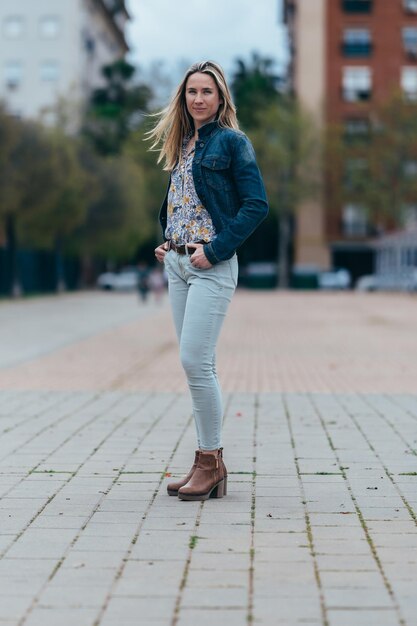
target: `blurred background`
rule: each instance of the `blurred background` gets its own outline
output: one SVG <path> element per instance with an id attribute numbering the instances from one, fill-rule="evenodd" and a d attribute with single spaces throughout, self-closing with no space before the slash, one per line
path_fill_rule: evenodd
<path id="1" fill-rule="evenodd" d="M 213 59 L 224 66 L 231 86 L 241 127 L 253 142 L 267 188 L 271 210 L 268 218 L 240 250 L 240 285 L 253 288 L 396 290 L 417 291 L 417 0 L 226 0 L 180 0 L 1 0 L 0 13 L 0 296 L 7 297 L 90 288 L 133 288 L 138 273 L 154 264 L 154 247 L 162 241 L 157 216 L 166 189 L 167 174 L 162 172 L 143 137 L 151 122 L 149 114 L 164 107 L 187 67 L 195 61 Z"/>

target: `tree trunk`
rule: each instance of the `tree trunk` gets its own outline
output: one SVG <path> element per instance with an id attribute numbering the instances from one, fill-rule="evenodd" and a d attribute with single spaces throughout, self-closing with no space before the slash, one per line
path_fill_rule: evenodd
<path id="1" fill-rule="evenodd" d="M 62 248 L 62 241 L 60 236 L 57 236 L 55 243 L 55 253 L 56 275 L 57 282 L 56 285 L 56 289 L 58 293 L 64 293 L 67 289 L 65 280 L 63 259 Z"/>
<path id="2" fill-rule="evenodd" d="M 8 263 L 10 275 L 10 295 L 13 297 L 20 297 L 22 294 L 22 290 L 19 278 L 17 256 L 17 240 L 14 214 L 10 213 L 6 217 L 6 246 L 8 259 Z"/>
<path id="3" fill-rule="evenodd" d="M 281 289 L 287 289 L 289 285 L 289 270 L 288 255 L 290 240 L 290 218 L 287 211 L 282 211 L 279 217 L 278 223 L 279 233 L 279 238 L 278 245 L 279 243 L 278 262 L 278 287 Z"/>
<path id="4" fill-rule="evenodd" d="M 94 279 L 94 271 L 93 260 L 91 256 L 88 252 L 84 252 L 81 257 L 81 278 L 80 282 L 81 284 L 81 288 L 86 288 L 92 286 Z"/>

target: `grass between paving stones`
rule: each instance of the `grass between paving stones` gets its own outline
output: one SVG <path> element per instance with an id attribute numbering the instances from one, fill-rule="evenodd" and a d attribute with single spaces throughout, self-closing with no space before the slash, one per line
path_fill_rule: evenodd
<path id="1" fill-rule="evenodd" d="M 343 473 L 341 472 L 331 472 L 323 471 L 319 471 L 317 472 L 301 472 L 298 474 L 303 475 L 343 475 Z"/>
<path id="2" fill-rule="evenodd" d="M 202 537 L 200 537 L 197 535 L 192 535 L 190 538 L 189 544 L 189 548 L 192 550 L 196 547 L 198 540 Z"/>
<path id="3" fill-rule="evenodd" d="M 258 393 L 255 397 L 254 408 L 253 441 L 253 456 L 252 458 L 253 468 L 252 472 L 244 472 L 247 474 L 252 475 L 251 486 L 251 510 L 250 514 L 251 536 L 251 542 L 249 552 L 249 581 L 247 613 L 246 619 L 248 624 L 253 624 L 254 619 L 253 610 L 254 583 L 255 553 L 254 540 L 255 542 L 255 529 L 256 507 L 256 478 L 257 474 L 256 470 L 257 454 L 257 437 L 259 418 L 259 413 L 260 401 Z"/>
<path id="4" fill-rule="evenodd" d="M 198 541 L 201 537 L 196 534 L 190 535 L 189 548 L 189 553 L 186 561 L 182 578 L 180 584 L 173 615 L 171 626 L 176 626 L 178 622 L 179 618 L 182 595 L 186 585 L 193 551 L 196 546 Z M 194 528 L 194 532 L 195 534 L 200 524 L 201 517 L 204 504 L 204 501 L 201 501 L 199 509 L 197 513 Z"/>
<path id="5" fill-rule="evenodd" d="M 377 565 L 387 590 L 392 600 L 395 609 L 396 609 L 399 621 L 402 626 L 406 626 L 404 620 L 400 613 L 399 605 L 390 582 L 386 574 L 369 531 L 366 521 L 358 504 L 345 471 L 342 469 L 343 467 L 340 462 L 336 447 L 333 442 L 331 436 L 326 427 L 324 419 L 315 403 L 313 402 L 316 413 L 320 421 L 328 442 L 329 446 L 332 450 L 338 463 L 340 468 L 355 509 L 357 515 L 365 535 L 365 537 L 373 557 Z M 368 443 L 373 451 L 373 448 L 369 442 Z"/>
<path id="6" fill-rule="evenodd" d="M 55 470 L 51 469 L 49 470 L 31 470 L 27 473 L 30 474 L 37 473 L 44 474 L 69 474 L 75 476 L 75 472 L 59 470 Z"/>
<path id="7" fill-rule="evenodd" d="M 320 605 L 322 617 L 322 626 L 330 626 L 327 614 L 327 608 L 325 602 L 322 583 L 319 570 L 311 524 L 304 487 L 301 476 L 303 475 L 318 475 L 339 474 L 339 472 L 307 472 L 303 473 L 300 471 L 299 458 L 297 452 L 290 414 L 287 403 L 284 399 L 284 407 L 290 439 L 291 445 L 293 452 L 297 475 L 301 493 L 303 497 L 304 515 L 308 543 L 305 547 L 309 549 L 313 564 L 314 575 L 318 589 Z"/>

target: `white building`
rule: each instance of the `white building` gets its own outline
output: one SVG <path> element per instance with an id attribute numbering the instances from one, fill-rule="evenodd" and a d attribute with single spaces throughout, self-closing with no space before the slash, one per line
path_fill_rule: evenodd
<path id="1" fill-rule="evenodd" d="M 93 89 L 104 83 L 101 73 L 102 66 L 122 58 L 128 50 L 125 34 L 125 27 L 129 17 L 123 0 L 0 0 L 0 100 L 4 102 L 11 113 L 24 118 L 42 118 L 46 123 L 54 120 L 54 111 L 58 98 L 69 100 L 76 106 L 82 105 Z"/>

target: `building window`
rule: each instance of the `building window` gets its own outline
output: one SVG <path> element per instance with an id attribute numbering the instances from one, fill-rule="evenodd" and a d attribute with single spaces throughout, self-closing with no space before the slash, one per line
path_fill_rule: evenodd
<path id="1" fill-rule="evenodd" d="M 15 39 L 21 37 L 23 33 L 24 23 L 23 18 L 19 16 L 10 16 L 4 19 L 3 26 L 3 30 L 5 37 L 11 39 Z"/>
<path id="2" fill-rule="evenodd" d="M 369 183 L 369 169 L 367 160 L 363 158 L 358 157 L 354 158 L 350 158 L 346 159 L 344 167 L 344 183 L 345 189 L 351 192 L 359 192 Z"/>
<path id="3" fill-rule="evenodd" d="M 349 237 L 363 237 L 367 235 L 367 222 L 366 213 L 362 206 L 354 204 L 348 204 L 343 207 L 342 226 L 344 236 Z"/>
<path id="4" fill-rule="evenodd" d="M 345 101 L 350 102 L 366 101 L 371 98 L 372 88 L 372 78 L 371 69 L 368 67 L 345 67 L 343 71 L 343 97 Z"/>
<path id="5" fill-rule="evenodd" d="M 412 101 L 417 101 L 417 68 L 411 67 L 403 67 L 401 75 L 401 86 L 404 94 L 406 98 Z"/>
<path id="6" fill-rule="evenodd" d="M 373 0 L 342 0 L 342 7 L 345 12 L 352 13 L 370 13 L 372 9 L 373 4 Z"/>
<path id="7" fill-rule="evenodd" d="M 417 161 L 415 160 L 405 160 L 403 163 L 403 171 L 405 178 L 410 179 L 417 179 Z"/>
<path id="8" fill-rule="evenodd" d="M 403 0 L 404 9 L 408 12 L 411 13 L 417 13 L 417 0 Z"/>
<path id="9" fill-rule="evenodd" d="M 404 205 L 402 213 L 402 223 L 403 227 L 407 230 L 414 230 L 417 226 L 417 205 Z"/>
<path id="10" fill-rule="evenodd" d="M 59 64 L 55 61 L 44 61 L 41 65 L 40 72 L 40 76 L 42 81 L 52 82 L 56 82 L 59 78 Z"/>
<path id="11" fill-rule="evenodd" d="M 367 28 L 350 28 L 344 30 L 343 38 L 342 51 L 344 55 L 349 57 L 366 56 L 370 56 L 372 51 L 372 44 L 370 32 Z"/>
<path id="12" fill-rule="evenodd" d="M 406 27 L 402 29 L 402 34 L 404 50 L 410 58 L 417 60 L 417 27 Z"/>
<path id="13" fill-rule="evenodd" d="M 55 16 L 45 16 L 40 18 L 39 27 L 40 34 L 42 38 L 47 39 L 54 39 L 58 37 L 60 30 L 60 22 L 59 17 Z"/>
<path id="14" fill-rule="evenodd" d="M 370 121 L 366 118 L 350 118 L 345 120 L 344 125 L 344 136 L 345 140 L 349 142 L 360 141 L 364 141 L 369 139 L 370 131 Z"/>
<path id="15" fill-rule="evenodd" d="M 4 74 L 6 85 L 11 89 L 18 87 L 22 80 L 23 70 L 22 63 L 19 61 L 8 61 L 5 65 L 5 69 Z"/>

